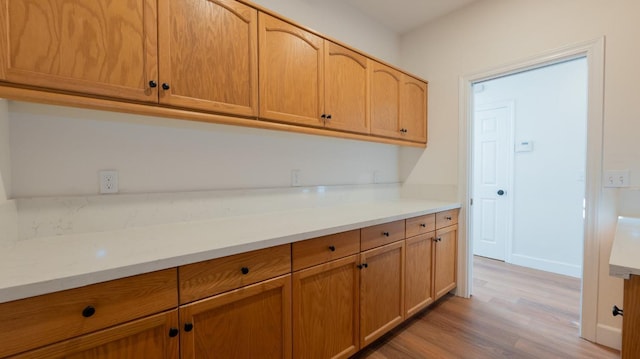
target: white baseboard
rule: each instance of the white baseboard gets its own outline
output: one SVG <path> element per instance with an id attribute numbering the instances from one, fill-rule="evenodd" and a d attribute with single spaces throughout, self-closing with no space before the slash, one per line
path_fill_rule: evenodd
<path id="1" fill-rule="evenodd" d="M 581 266 L 555 261 L 539 258 L 518 254 L 511 254 L 511 259 L 510 263 L 517 265 L 536 269 L 555 273 L 574 277 L 578 278 L 582 278 L 582 270 Z"/>
<path id="2" fill-rule="evenodd" d="M 622 335 L 621 330 L 622 329 L 600 324 L 597 325 L 596 339 L 596 343 L 619 350 L 621 350 Z"/>

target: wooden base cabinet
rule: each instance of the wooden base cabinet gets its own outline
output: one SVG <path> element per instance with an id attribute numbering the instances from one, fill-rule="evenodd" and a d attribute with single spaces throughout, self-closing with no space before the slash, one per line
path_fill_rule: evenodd
<path id="1" fill-rule="evenodd" d="M 457 260 L 457 235 L 458 225 L 453 225 L 436 230 L 435 236 L 436 240 L 434 244 L 434 294 L 436 300 L 455 288 L 457 283 L 457 274 L 456 270 Z"/>
<path id="2" fill-rule="evenodd" d="M 35 359 L 39 358 L 46 359 L 69 358 L 96 359 L 145 358 L 170 359 L 179 359 L 179 347 L 178 310 L 173 310 L 168 312 L 155 315 L 121 325 L 61 342 L 15 356 L 10 358 L 21 359 Z"/>
<path id="3" fill-rule="evenodd" d="M 433 274 L 432 267 L 433 262 L 432 257 L 435 238 L 435 232 L 431 232 L 406 239 L 405 282 L 405 316 L 408 317 L 413 315 L 434 302 L 432 274 Z"/>
<path id="4" fill-rule="evenodd" d="M 286 359 L 291 358 L 291 275 L 286 275 L 241 288 L 180 307 L 181 335 L 181 359 L 204 358 L 271 358 Z"/>
<path id="5" fill-rule="evenodd" d="M 304 359 L 348 358 L 359 350 L 359 338 L 358 334 L 359 318 L 359 255 L 353 255 L 345 258 L 336 260 L 293 273 L 293 358 Z"/>
<path id="6" fill-rule="evenodd" d="M 371 343 L 404 320 L 404 270 L 405 242 L 401 240 L 387 245 L 366 251 L 361 253 L 360 302 L 361 319 L 360 324 L 360 346 L 363 347 Z"/>
<path id="7" fill-rule="evenodd" d="M 621 359 L 629 359 L 640 358 L 640 342 L 638 338 L 640 330 L 640 276 L 635 275 L 631 275 L 629 279 L 624 280 L 624 291 L 623 306 L 624 312 L 622 334 L 622 342 Z"/>

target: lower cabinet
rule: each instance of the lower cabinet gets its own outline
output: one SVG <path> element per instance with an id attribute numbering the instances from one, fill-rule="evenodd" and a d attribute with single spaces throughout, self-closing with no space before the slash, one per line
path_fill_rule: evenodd
<path id="1" fill-rule="evenodd" d="M 360 346 L 363 347 L 371 343 L 404 320 L 404 269 L 405 241 L 401 240 L 387 245 L 366 251 L 361 253 L 360 302 Z"/>
<path id="2" fill-rule="evenodd" d="M 432 284 L 432 264 L 433 246 L 435 242 L 435 232 L 431 232 L 406 239 L 405 280 L 405 317 L 409 317 L 425 308 L 430 304 L 434 302 L 434 298 Z"/>
<path id="3" fill-rule="evenodd" d="M 10 358 L 31 359 L 40 358 L 44 359 L 65 358 L 100 359 L 140 358 L 179 359 L 179 347 L 178 310 L 174 310 L 158 314 L 104 330 L 60 342 L 15 356 Z"/>
<path id="4" fill-rule="evenodd" d="M 631 275 L 629 279 L 624 280 L 623 308 L 624 312 L 622 332 L 622 338 L 621 359 L 627 359 L 640 358 L 640 342 L 638 339 L 640 324 L 640 276 L 636 275 Z"/>
<path id="5" fill-rule="evenodd" d="M 453 225 L 436 230 L 434 246 L 434 289 L 435 301 L 456 287 L 457 271 L 456 273 L 457 255 L 457 237 L 458 225 Z"/>
<path id="6" fill-rule="evenodd" d="M 180 307 L 181 337 L 181 359 L 197 358 L 291 358 L 291 275 L 286 275 L 237 289 Z"/>
<path id="7" fill-rule="evenodd" d="M 332 261 L 293 273 L 293 357 L 303 359 L 347 358 L 359 351 L 359 338 L 358 334 L 359 320 L 359 255 L 353 255 L 348 257 Z"/>

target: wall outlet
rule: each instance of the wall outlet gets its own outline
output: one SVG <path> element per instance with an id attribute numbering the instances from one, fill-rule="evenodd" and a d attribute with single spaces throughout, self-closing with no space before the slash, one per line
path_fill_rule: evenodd
<path id="1" fill-rule="evenodd" d="M 106 170 L 102 171 L 99 171 L 100 193 L 103 194 L 107 194 L 118 193 L 118 172 L 113 170 Z"/>
<path id="2" fill-rule="evenodd" d="M 604 177 L 603 181 L 604 183 L 604 187 L 629 187 L 629 169 L 625 170 L 608 170 L 604 172 Z"/>
<path id="3" fill-rule="evenodd" d="M 299 169 L 295 169 L 291 171 L 291 185 L 292 187 L 296 187 L 301 186 L 300 179 L 300 171 Z"/>

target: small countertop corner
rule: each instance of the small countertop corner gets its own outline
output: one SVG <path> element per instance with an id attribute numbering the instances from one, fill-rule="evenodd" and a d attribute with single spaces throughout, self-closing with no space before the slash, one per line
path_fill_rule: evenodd
<path id="1" fill-rule="evenodd" d="M 619 216 L 617 222 L 616 231 L 609 261 L 609 272 L 611 276 L 617 277 L 625 279 L 629 279 L 631 275 L 640 275 L 640 218 L 628 217 Z"/>

